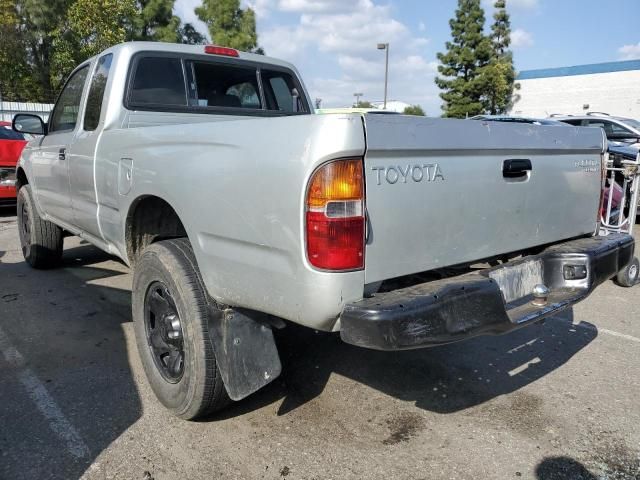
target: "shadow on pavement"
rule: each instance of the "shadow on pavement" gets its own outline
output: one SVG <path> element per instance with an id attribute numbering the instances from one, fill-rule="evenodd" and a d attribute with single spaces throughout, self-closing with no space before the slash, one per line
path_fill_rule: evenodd
<path id="1" fill-rule="evenodd" d="M 0 431 L 0 478 L 40 478 L 43 472 L 51 473 L 50 478 L 78 478 L 108 446 L 141 416 L 142 407 L 132 374 L 122 325 L 130 321 L 130 277 L 118 288 L 102 285 L 102 281 L 129 273 L 125 267 L 111 262 L 106 268 L 101 262 L 115 259 L 90 246 L 65 249 L 64 268 L 50 271 L 34 271 L 22 263 L 0 263 L 0 325 L 17 350 L 28 360 L 28 368 L 41 380 L 87 446 L 90 454 L 83 458 L 71 458 L 64 446 L 33 403 L 29 401 L 18 379 L 20 372 L 12 372 L 0 355 L 0 371 L 3 387 L 0 391 L 0 417 L 3 427 Z M 320 395 L 332 374 L 338 374 L 429 411 L 444 413 L 457 412 L 522 388 L 562 366 L 597 336 L 597 329 L 589 323 L 583 329 L 572 324 L 572 311 L 567 311 L 561 320 L 554 319 L 503 336 L 481 337 L 464 342 L 435 348 L 400 352 L 380 352 L 358 348 L 343 343 L 337 334 L 320 333 L 290 324 L 276 335 L 283 366 L 283 375 L 271 385 L 209 420 L 213 421 L 237 416 L 281 400 L 278 415 L 284 415 Z M 3 295 L 12 300 L 1 304 Z"/>
<path id="2" fill-rule="evenodd" d="M 414 402 L 417 407 L 437 413 L 451 413 L 481 404 L 498 396 L 513 392 L 535 381 L 563 365 L 597 336 L 597 328 L 591 324 L 584 322 L 579 326 L 573 325 L 573 312 L 568 310 L 561 317 L 548 320 L 543 324 L 533 325 L 506 335 L 479 337 L 464 342 L 426 349 L 395 352 L 381 352 L 354 347 L 343 343 L 337 334 L 322 333 L 291 325 L 276 334 L 283 367 L 282 376 L 271 385 L 235 406 L 222 416 L 234 416 L 283 398 L 278 414 L 283 415 L 319 396 L 323 391 L 331 374 L 336 373 L 369 386 L 401 400 Z"/>
<path id="3" fill-rule="evenodd" d="M 114 278 L 124 273 L 100 263 L 113 258 L 92 247 L 65 249 L 63 267 L 55 270 L 39 271 L 31 269 L 24 263 L 0 263 L 0 329 L 10 344 L 24 359 L 23 364 L 11 364 L 0 351 L 0 478 L 23 479 L 50 478 L 79 479 L 100 453 L 123 434 L 141 415 L 142 409 L 136 385 L 132 376 L 123 324 L 130 321 L 130 291 L 101 285 L 101 281 Z M 65 424 L 76 430 L 74 438 Z M 62 421 L 56 414 L 56 409 L 63 414 Z"/>
<path id="4" fill-rule="evenodd" d="M 581 463 L 569 457 L 550 457 L 544 459 L 536 468 L 536 478 L 539 480 L 596 480 L 599 478 L 593 474 Z"/>
<path id="5" fill-rule="evenodd" d="M 16 207 L 14 206 L 0 206 L 0 219 L 5 218 L 11 217 L 15 217 L 16 213 Z"/>

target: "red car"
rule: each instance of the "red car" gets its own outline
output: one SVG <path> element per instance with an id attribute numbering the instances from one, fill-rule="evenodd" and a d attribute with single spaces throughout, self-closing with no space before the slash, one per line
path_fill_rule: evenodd
<path id="1" fill-rule="evenodd" d="M 16 202 L 15 178 L 17 162 L 24 147 L 27 142 L 23 134 L 12 130 L 11 122 L 0 122 L 0 206 L 9 205 L 14 205 Z"/>

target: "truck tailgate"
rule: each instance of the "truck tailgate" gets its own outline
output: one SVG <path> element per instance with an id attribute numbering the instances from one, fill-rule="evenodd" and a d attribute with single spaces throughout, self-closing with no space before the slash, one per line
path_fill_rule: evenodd
<path id="1" fill-rule="evenodd" d="M 488 258 L 591 233 L 595 231 L 601 181 L 600 170 L 604 139 L 600 129 L 594 128 L 503 124 L 496 122 L 421 118 L 401 116 L 365 115 L 367 150 L 365 157 L 366 203 L 368 221 L 367 244 L 365 255 L 366 283 Z"/>

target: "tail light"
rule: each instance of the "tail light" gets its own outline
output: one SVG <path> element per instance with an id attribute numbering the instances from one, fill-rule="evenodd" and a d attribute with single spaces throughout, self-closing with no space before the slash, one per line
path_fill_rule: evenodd
<path id="1" fill-rule="evenodd" d="M 306 201 L 306 243 L 309 262 L 315 267 L 331 271 L 363 269 L 364 265 L 365 221 L 364 214 L 364 187 L 362 159 L 344 159 L 330 162 L 317 169 L 309 183 Z"/>
<path id="2" fill-rule="evenodd" d="M 236 50 L 231 48 L 214 45 L 205 45 L 204 50 L 205 54 L 211 54 L 224 56 L 235 57 L 239 57 L 239 52 Z"/>

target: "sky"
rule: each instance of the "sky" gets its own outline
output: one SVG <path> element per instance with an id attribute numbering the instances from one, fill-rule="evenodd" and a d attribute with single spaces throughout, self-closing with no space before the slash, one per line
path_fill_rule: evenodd
<path id="1" fill-rule="evenodd" d="M 367 101 L 382 101 L 384 94 L 384 52 L 376 48 L 377 43 L 389 43 L 389 99 L 421 105 L 429 116 L 440 115 L 439 91 L 434 82 L 437 71 L 437 52 L 443 52 L 450 37 L 449 20 L 454 16 L 457 0 L 242 0 L 242 5 L 253 8 L 257 16 L 258 41 L 268 55 L 294 63 L 300 72 L 312 99 L 321 98 L 323 107 L 350 106 L 354 100 L 353 93 L 362 93 Z M 507 9 L 511 16 L 514 61 L 517 71 L 633 59 L 640 59 L 640 0 L 507 0 Z M 176 0 L 174 11 L 185 22 L 192 22 L 197 29 L 206 34 L 206 26 L 197 19 L 193 10 L 202 0 Z M 487 29 L 492 21 L 492 0 L 481 0 L 486 11 Z"/>

